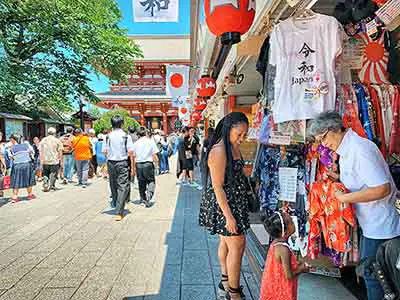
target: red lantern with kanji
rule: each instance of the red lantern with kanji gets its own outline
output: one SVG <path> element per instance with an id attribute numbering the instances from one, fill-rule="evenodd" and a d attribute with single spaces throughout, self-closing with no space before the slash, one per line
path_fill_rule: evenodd
<path id="1" fill-rule="evenodd" d="M 196 111 L 201 111 L 205 110 L 207 106 L 207 102 L 206 99 L 199 97 L 194 100 L 194 106 L 193 106 Z"/>
<path id="2" fill-rule="evenodd" d="M 197 88 L 196 86 L 198 96 L 203 97 L 210 97 L 214 95 L 216 91 L 216 82 L 214 79 L 207 75 L 203 75 L 198 81 L 197 84 Z"/>
<path id="3" fill-rule="evenodd" d="M 192 114 L 192 121 L 197 122 L 199 122 L 202 118 L 201 112 L 197 111 L 194 111 Z"/>
<path id="4" fill-rule="evenodd" d="M 225 39 L 234 43 L 240 42 L 240 36 L 246 33 L 250 28 L 255 18 L 256 4 L 256 0 L 205 0 L 205 10 L 206 22 L 210 31 L 216 36 L 220 36 L 223 44 Z"/>

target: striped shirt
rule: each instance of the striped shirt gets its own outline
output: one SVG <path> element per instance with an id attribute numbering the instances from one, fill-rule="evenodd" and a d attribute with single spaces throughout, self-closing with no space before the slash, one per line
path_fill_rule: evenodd
<path id="1" fill-rule="evenodd" d="M 18 164 L 27 163 L 32 161 L 31 155 L 33 154 L 33 150 L 29 145 L 25 144 L 16 144 L 11 147 L 10 152 L 13 158 L 13 164 Z"/>

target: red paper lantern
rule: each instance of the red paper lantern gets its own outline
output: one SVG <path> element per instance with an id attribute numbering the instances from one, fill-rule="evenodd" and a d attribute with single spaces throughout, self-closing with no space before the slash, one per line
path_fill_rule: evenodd
<path id="1" fill-rule="evenodd" d="M 187 113 L 187 108 L 183 107 L 180 109 L 180 110 L 183 115 Z"/>
<path id="2" fill-rule="evenodd" d="M 214 79 L 207 75 L 203 75 L 198 81 L 197 84 L 197 88 L 196 86 L 198 96 L 203 97 L 210 97 L 214 95 L 216 91 L 216 82 Z"/>
<path id="3" fill-rule="evenodd" d="M 205 0 L 205 10 L 206 22 L 210 31 L 217 36 L 221 36 L 227 33 L 236 33 L 236 37 L 239 36 L 239 40 L 234 42 L 240 42 L 240 36 L 246 33 L 250 28 L 254 20 L 256 7 L 255 0 L 226 0 L 222 1 L 218 0 Z"/>
<path id="4" fill-rule="evenodd" d="M 201 111 L 205 110 L 207 106 L 207 102 L 206 99 L 202 98 L 196 98 L 194 101 L 194 106 L 193 106 L 196 111 Z"/>
<path id="5" fill-rule="evenodd" d="M 194 111 L 192 114 L 192 121 L 197 122 L 201 120 L 202 118 L 201 112 L 197 111 Z"/>

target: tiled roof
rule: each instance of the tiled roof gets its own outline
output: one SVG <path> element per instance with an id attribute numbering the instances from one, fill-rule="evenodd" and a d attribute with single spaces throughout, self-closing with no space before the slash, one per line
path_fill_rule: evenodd
<path id="1" fill-rule="evenodd" d="M 100 96 L 161 96 L 166 95 L 165 91 L 107 91 L 109 92 L 98 93 L 95 95 Z"/>

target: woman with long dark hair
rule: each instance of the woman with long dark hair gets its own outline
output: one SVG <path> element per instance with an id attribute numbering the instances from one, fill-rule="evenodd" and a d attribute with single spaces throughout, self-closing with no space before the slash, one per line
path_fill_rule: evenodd
<path id="1" fill-rule="evenodd" d="M 240 272 L 242 259 L 245 248 L 245 234 L 249 226 L 249 213 L 247 193 L 247 180 L 243 172 L 244 165 L 240 151 L 240 145 L 245 139 L 248 129 L 248 119 L 243 113 L 233 112 L 224 117 L 218 124 L 205 155 L 203 169 L 205 181 L 199 219 L 200 225 L 205 227 L 213 234 L 217 234 L 221 237 L 218 252 L 221 268 L 221 281 L 219 285 L 219 296 L 225 299 L 240 300 L 245 298 L 240 285 Z"/>

